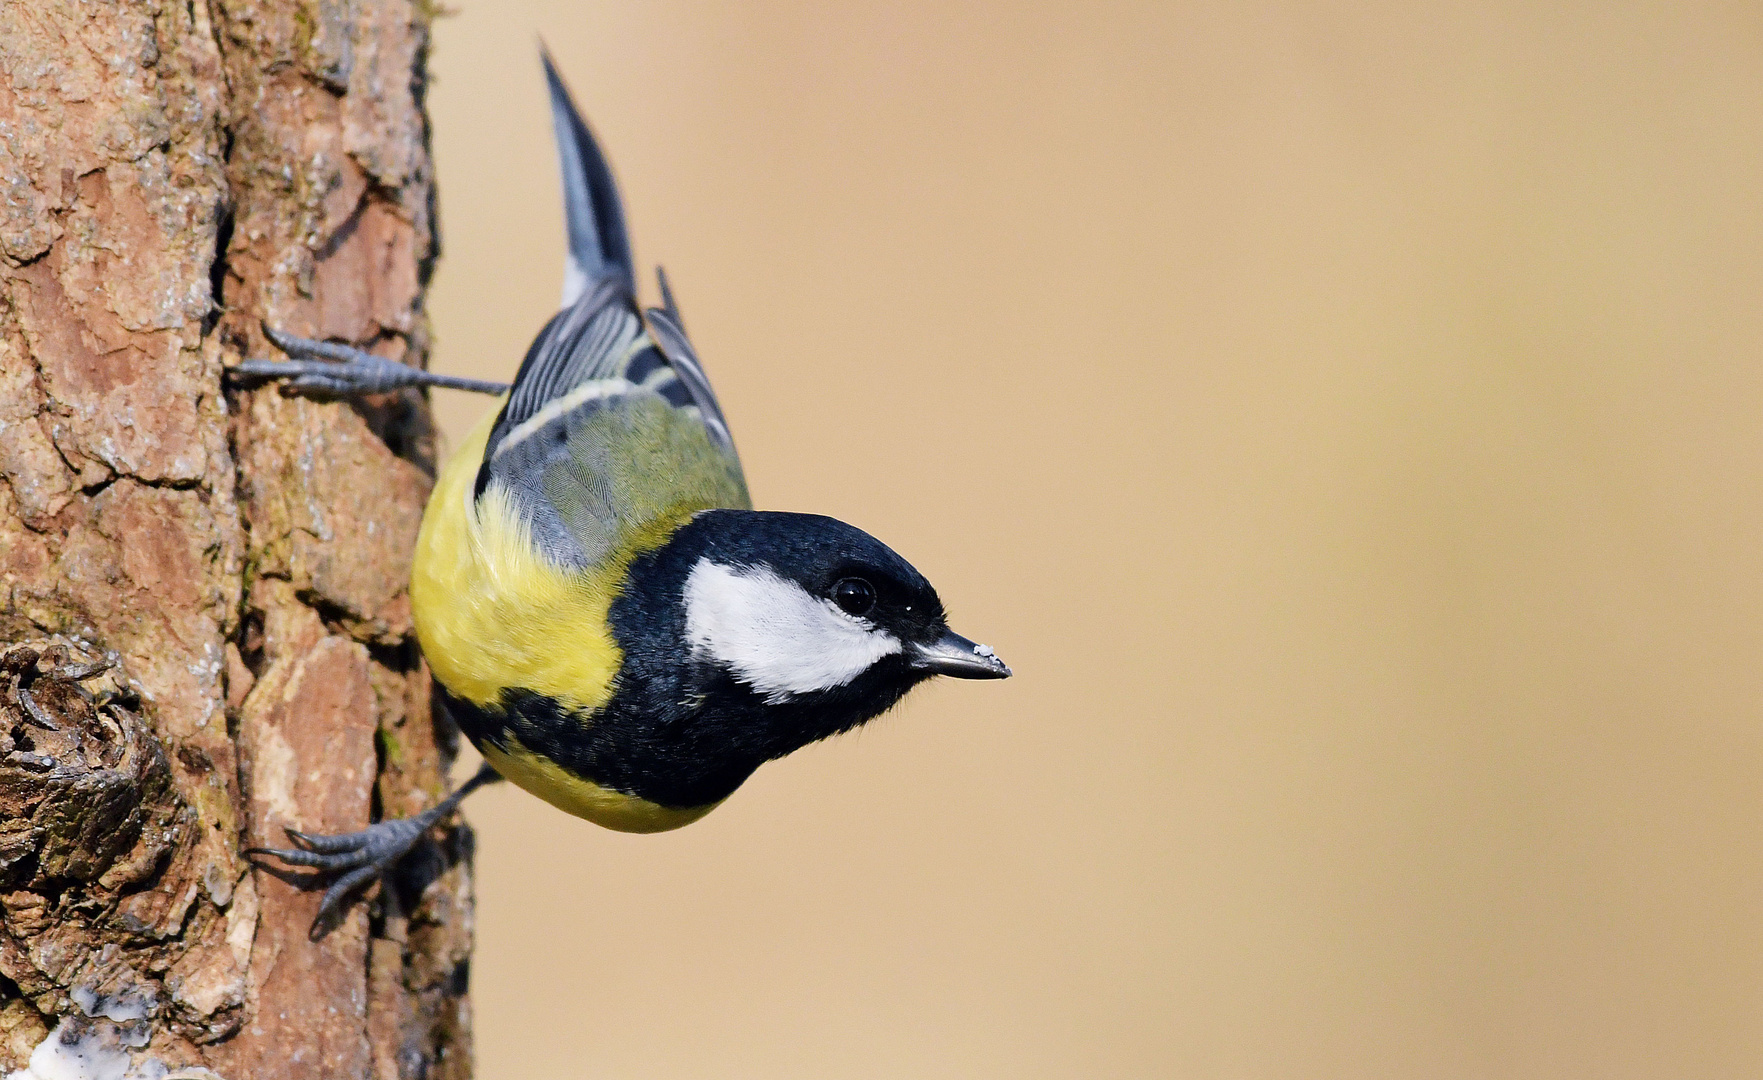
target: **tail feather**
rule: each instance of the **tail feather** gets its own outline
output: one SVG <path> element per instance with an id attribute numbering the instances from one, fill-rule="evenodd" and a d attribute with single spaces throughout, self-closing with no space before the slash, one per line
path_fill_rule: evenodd
<path id="1" fill-rule="evenodd" d="M 581 117 L 548 52 L 541 45 L 541 55 L 548 85 L 561 170 L 567 222 L 568 247 L 562 305 L 567 308 L 596 283 L 607 278 L 619 278 L 631 296 L 635 291 L 632 256 L 619 195 L 609 167 L 585 121 Z"/>

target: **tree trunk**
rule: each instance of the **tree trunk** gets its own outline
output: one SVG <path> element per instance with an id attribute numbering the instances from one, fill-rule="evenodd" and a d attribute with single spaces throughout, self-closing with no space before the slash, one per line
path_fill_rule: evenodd
<path id="1" fill-rule="evenodd" d="M 423 810 L 441 794 L 454 736 L 431 720 L 428 678 L 413 642 L 407 591 L 409 560 L 432 473 L 430 414 L 415 392 L 342 405 L 223 384 L 222 369 L 244 355 L 271 356 L 259 324 L 420 359 L 428 347 L 422 296 L 435 251 L 432 178 L 421 98 L 430 7 L 422 0 L 0 0 L 0 588 L 0 1069 L 108 1079 L 210 1071 L 228 1079 L 465 1077 L 470 1071 L 465 975 L 470 939 L 469 834 L 461 827 L 432 839 L 325 937 L 308 938 L 319 897 L 291 875 L 251 868 L 242 847 L 284 843 L 283 826 L 332 833 Z M 108 652 L 119 667 L 95 676 L 76 669 Z"/>

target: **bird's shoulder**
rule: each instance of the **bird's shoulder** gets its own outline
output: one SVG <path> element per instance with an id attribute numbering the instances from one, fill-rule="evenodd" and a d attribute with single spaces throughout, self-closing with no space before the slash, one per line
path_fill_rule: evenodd
<path id="1" fill-rule="evenodd" d="M 558 565 L 587 571 L 619 556 L 658 525 L 704 509 L 749 507 L 750 503 L 741 466 L 720 409 L 677 322 L 658 309 L 646 321 L 616 280 L 605 279 L 555 316 L 534 341 L 505 404 L 490 431 L 474 483 L 474 496 L 481 501 L 499 488 L 510 512 L 522 518 L 539 553 Z"/>

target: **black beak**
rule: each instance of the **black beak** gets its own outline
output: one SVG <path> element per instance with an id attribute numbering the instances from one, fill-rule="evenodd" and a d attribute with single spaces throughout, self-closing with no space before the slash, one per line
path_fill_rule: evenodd
<path id="1" fill-rule="evenodd" d="M 1000 660 L 988 646 L 977 644 L 951 631 L 945 631 L 939 639 L 929 644 L 908 646 L 911 665 L 915 670 L 966 679 L 990 679 L 1007 678 L 1012 674 L 1011 669 Z"/>

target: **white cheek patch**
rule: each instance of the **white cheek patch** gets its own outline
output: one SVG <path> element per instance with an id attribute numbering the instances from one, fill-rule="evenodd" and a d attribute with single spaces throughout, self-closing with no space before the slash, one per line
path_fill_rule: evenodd
<path id="1" fill-rule="evenodd" d="M 903 651 L 899 638 L 843 611 L 763 567 L 729 567 L 701 557 L 689 574 L 684 591 L 687 639 L 694 650 L 711 657 L 775 704 L 803 694 L 845 685 L 882 658 Z"/>

